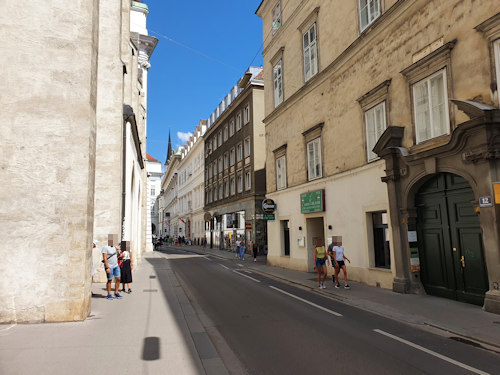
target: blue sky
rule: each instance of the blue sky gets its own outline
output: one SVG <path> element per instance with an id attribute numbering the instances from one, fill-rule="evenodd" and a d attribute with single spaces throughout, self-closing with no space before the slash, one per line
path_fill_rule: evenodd
<path id="1" fill-rule="evenodd" d="M 149 7 L 147 26 L 149 34 L 158 38 L 159 42 L 150 60 L 151 67 L 148 73 L 148 111 L 147 152 L 161 162 L 165 161 L 168 144 L 168 131 L 170 130 L 173 148 L 185 144 L 184 134 L 192 132 L 201 119 L 207 119 L 249 66 L 262 66 L 262 21 L 255 13 L 262 0 L 219 0 L 215 1 L 201 0 L 182 1 L 164 0 L 143 0 Z M 169 38 L 175 42 L 166 39 L 162 36 Z"/>

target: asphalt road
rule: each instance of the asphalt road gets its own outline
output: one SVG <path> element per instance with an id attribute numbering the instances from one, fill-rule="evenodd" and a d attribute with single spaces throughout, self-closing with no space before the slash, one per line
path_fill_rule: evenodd
<path id="1" fill-rule="evenodd" d="M 246 269 L 245 262 L 198 255 L 176 249 L 169 249 L 164 252 L 203 321 L 229 371 L 234 374 L 319 374 L 324 372 L 340 374 L 500 374 L 500 354 L 459 342 L 349 306 L 309 289 L 304 289 L 269 278 Z"/>

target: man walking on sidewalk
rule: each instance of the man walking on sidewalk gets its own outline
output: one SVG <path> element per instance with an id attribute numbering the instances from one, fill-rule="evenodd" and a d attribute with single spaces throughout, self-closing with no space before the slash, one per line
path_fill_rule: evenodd
<path id="1" fill-rule="evenodd" d="M 120 278 L 121 276 L 120 268 L 118 265 L 118 253 L 116 247 L 115 247 L 118 243 L 118 235 L 114 235 L 110 234 L 108 237 L 108 245 L 102 249 L 103 259 L 104 264 L 107 277 L 107 299 L 112 301 L 113 297 L 111 294 L 111 284 L 114 276 L 115 278 L 115 287 L 114 298 L 121 299 L 122 297 L 119 293 Z"/>

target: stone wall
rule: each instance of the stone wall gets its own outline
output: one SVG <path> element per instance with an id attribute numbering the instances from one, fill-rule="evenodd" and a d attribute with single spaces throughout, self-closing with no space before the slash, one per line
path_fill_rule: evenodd
<path id="1" fill-rule="evenodd" d="M 95 143 L 96 131 L 98 1 L 54 1 L 49 5 L 45 3 L 6 0 L 2 3 L 1 26 L 2 35 L 8 36 L 4 41 L 4 50 L 9 52 L 7 63 L 3 64 L 3 90 L 0 119 L 2 138 L 0 165 L 2 184 L 0 191 L 0 237 L 2 241 L 2 261 L 0 265 L 0 322 L 49 322 L 85 319 L 90 311 L 90 284 L 92 229 L 94 202 Z"/>

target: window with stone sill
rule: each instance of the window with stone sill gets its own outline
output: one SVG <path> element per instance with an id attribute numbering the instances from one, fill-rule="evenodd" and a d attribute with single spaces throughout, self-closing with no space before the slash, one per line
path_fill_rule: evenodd
<path id="1" fill-rule="evenodd" d="M 235 163 L 235 148 L 232 148 L 230 151 L 230 164 L 232 167 Z"/>
<path id="2" fill-rule="evenodd" d="M 250 119 L 250 108 L 248 104 L 244 109 L 244 124 L 245 124 L 249 123 Z"/>
<path id="3" fill-rule="evenodd" d="M 251 188 L 251 175 L 250 171 L 247 171 L 245 175 L 246 189 L 246 190 L 250 190 Z"/>
<path id="4" fill-rule="evenodd" d="M 281 190 L 286 188 L 286 156 L 284 155 L 276 159 L 276 184 L 277 190 Z"/>
<path id="5" fill-rule="evenodd" d="M 414 84 L 412 90 L 413 94 L 414 122 L 415 120 L 416 140 L 417 144 L 436 137 L 450 133 L 450 128 L 448 108 L 448 102 L 446 76 L 446 68 Z"/>
<path id="6" fill-rule="evenodd" d="M 242 143 L 239 143 L 237 146 L 237 161 L 241 161 L 243 158 L 243 148 Z"/>
<path id="7" fill-rule="evenodd" d="M 234 178 L 231 178 L 230 182 L 231 186 L 231 195 L 235 195 L 236 191 L 235 180 Z"/>
<path id="8" fill-rule="evenodd" d="M 235 131 L 235 124 L 233 119 L 230 123 L 230 128 L 229 135 L 230 137 L 234 135 Z"/>
<path id="9" fill-rule="evenodd" d="M 244 153 L 245 157 L 249 157 L 251 152 L 250 147 L 250 137 L 246 137 L 244 141 Z"/>
<path id="10" fill-rule="evenodd" d="M 317 47 L 317 33 L 316 22 L 303 34 L 303 47 L 304 69 L 304 80 L 307 81 L 318 73 L 318 58 Z"/>
<path id="11" fill-rule="evenodd" d="M 282 64 L 282 60 L 280 59 L 273 68 L 273 74 L 274 96 L 274 106 L 275 108 L 280 105 L 283 101 L 283 89 Z"/>
<path id="12" fill-rule="evenodd" d="M 381 13 L 380 8 L 380 0 L 359 0 L 360 22 L 361 31 L 363 31 L 379 17 Z"/>
<path id="13" fill-rule="evenodd" d="M 228 169 L 229 167 L 229 154 L 226 152 L 224 155 L 224 169 Z"/>
<path id="14" fill-rule="evenodd" d="M 241 113 L 238 113 L 237 117 L 236 118 L 236 128 L 238 132 L 241 129 L 242 125 L 242 118 Z"/>
<path id="15" fill-rule="evenodd" d="M 367 160 L 370 161 L 376 159 L 377 155 L 372 151 L 376 143 L 386 128 L 386 109 L 385 102 L 382 102 L 370 109 L 365 112 L 366 139 L 367 153 Z"/>
<path id="16" fill-rule="evenodd" d="M 219 157 L 218 160 L 218 166 L 219 172 L 222 172 L 223 170 L 223 164 L 222 157 Z"/>
<path id="17" fill-rule="evenodd" d="M 307 143 L 307 153 L 308 169 L 307 167 L 308 173 L 308 180 L 310 181 L 322 177 L 322 172 L 321 149 L 321 138 L 317 138 Z"/>
<path id="18" fill-rule="evenodd" d="M 272 33 L 274 34 L 280 27 L 282 23 L 281 8 L 281 1 L 278 1 L 276 5 L 274 7 L 272 11 Z"/>
<path id="19" fill-rule="evenodd" d="M 228 128 L 227 124 L 224 128 L 224 141 L 227 141 L 228 139 Z"/>
<path id="20" fill-rule="evenodd" d="M 238 178 L 237 176 L 238 182 L 238 192 L 240 192 L 240 194 L 243 190 L 243 178 L 241 174 L 238 174 Z"/>

